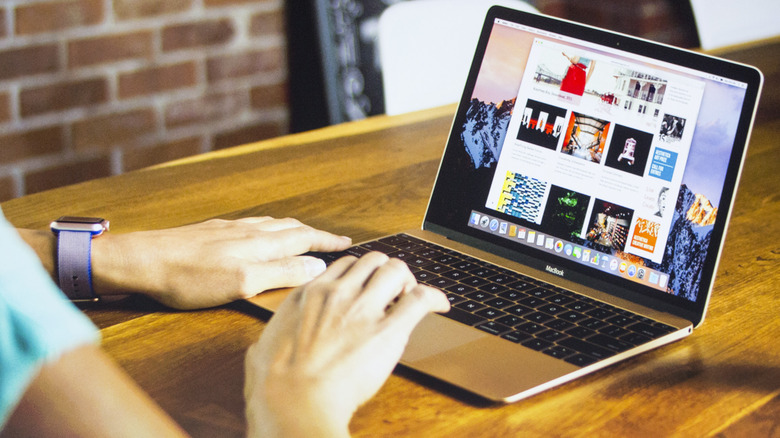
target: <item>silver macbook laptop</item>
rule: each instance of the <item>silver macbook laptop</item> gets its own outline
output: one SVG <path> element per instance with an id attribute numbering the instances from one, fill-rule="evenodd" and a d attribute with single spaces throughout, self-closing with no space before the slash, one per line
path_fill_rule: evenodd
<path id="1" fill-rule="evenodd" d="M 447 292 L 453 310 L 446 315 L 430 315 L 414 330 L 401 364 L 494 401 L 514 402 L 686 336 L 704 320 L 762 82 L 762 74 L 754 68 L 549 17 L 494 7 L 488 12 L 421 229 L 364 243 L 346 251 L 357 256 L 375 249 L 406 261 L 419 280 Z M 273 312 L 283 299 L 284 293 L 264 293 L 250 301 Z M 330 260 L 341 254 L 322 255 Z"/>

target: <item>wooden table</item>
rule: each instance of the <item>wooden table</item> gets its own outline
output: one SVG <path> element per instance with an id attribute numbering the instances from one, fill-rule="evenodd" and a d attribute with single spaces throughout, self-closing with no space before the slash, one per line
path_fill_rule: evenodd
<path id="1" fill-rule="evenodd" d="M 777 92 L 779 40 L 764 47 L 747 46 L 725 55 L 760 65 L 767 76 L 767 84 L 745 167 L 707 320 L 690 338 L 512 405 L 493 405 L 409 371 L 399 368 L 375 398 L 358 411 L 351 425 L 354 436 L 715 436 L 780 436 L 780 367 L 778 306 L 780 211 L 779 161 L 780 115 Z M 450 106 L 414 114 L 366 120 L 225 150 L 111 178 L 97 180 L 8 201 L 1 206 L 11 222 L 20 227 L 45 228 L 52 219 L 64 213 L 110 217 L 113 232 L 177 226 L 216 217 L 235 218 L 252 215 L 293 216 L 311 225 L 362 240 L 420 225 L 454 109 Z M 84 309 L 102 330 L 104 347 L 162 406 L 195 437 L 231 437 L 244 435 L 242 388 L 244 352 L 263 330 L 267 316 L 243 302 L 203 311 L 175 312 L 139 297 Z"/>

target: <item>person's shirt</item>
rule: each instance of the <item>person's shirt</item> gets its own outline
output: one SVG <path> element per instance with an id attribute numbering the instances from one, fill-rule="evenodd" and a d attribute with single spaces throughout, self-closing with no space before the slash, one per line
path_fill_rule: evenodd
<path id="1" fill-rule="evenodd" d="M 84 344 L 99 342 L 99 332 L 89 319 L 71 303 L 57 287 L 33 250 L 25 243 L 0 211 L 0 431 L 42 364 L 58 359 L 61 354 Z"/>

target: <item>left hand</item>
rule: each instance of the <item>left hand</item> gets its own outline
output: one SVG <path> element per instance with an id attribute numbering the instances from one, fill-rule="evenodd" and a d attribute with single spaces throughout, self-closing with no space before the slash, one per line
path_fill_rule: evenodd
<path id="1" fill-rule="evenodd" d="M 294 219 L 274 219 L 267 216 L 229 221 L 217 219 L 176 228 L 120 234 L 108 233 L 93 241 L 92 265 L 94 288 L 99 295 L 140 292 L 168 306 L 181 309 L 190 309 L 216 306 L 239 299 L 248 298 L 268 289 L 297 286 L 306 283 L 324 271 L 326 266 L 322 260 L 300 255 L 309 251 L 326 252 L 344 250 L 351 244 L 351 239 L 312 228 Z"/>

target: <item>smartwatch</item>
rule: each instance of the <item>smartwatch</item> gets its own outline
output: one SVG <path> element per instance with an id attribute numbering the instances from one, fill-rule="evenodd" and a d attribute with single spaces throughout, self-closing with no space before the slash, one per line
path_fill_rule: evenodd
<path id="1" fill-rule="evenodd" d="M 109 222 L 103 218 L 62 216 L 50 224 L 52 232 L 57 236 L 55 272 L 59 287 L 71 301 L 99 301 L 92 287 L 91 266 L 91 242 L 93 238 L 99 236 L 109 228 Z"/>

